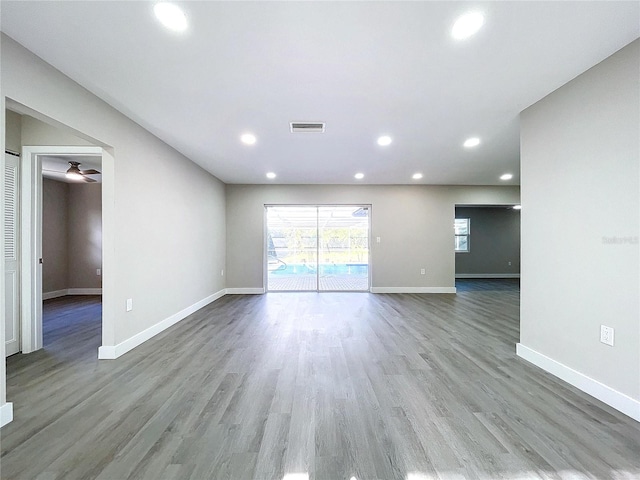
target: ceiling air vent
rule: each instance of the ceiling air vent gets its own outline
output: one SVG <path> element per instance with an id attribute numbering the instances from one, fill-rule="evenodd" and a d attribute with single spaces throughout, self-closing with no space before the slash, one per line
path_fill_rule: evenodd
<path id="1" fill-rule="evenodd" d="M 291 133 L 299 133 L 303 132 L 310 133 L 325 133 L 325 123 L 319 122 L 290 122 L 290 129 Z"/>

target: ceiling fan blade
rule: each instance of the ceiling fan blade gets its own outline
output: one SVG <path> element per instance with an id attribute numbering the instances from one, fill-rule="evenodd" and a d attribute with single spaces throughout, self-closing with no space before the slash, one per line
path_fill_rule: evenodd
<path id="1" fill-rule="evenodd" d="M 85 177 L 83 178 L 84 182 L 91 183 L 97 183 L 97 181 L 88 177 Z"/>
<path id="2" fill-rule="evenodd" d="M 79 172 L 83 175 L 92 175 L 101 174 L 101 172 L 94 169 L 90 169 L 88 170 L 83 170 Z"/>

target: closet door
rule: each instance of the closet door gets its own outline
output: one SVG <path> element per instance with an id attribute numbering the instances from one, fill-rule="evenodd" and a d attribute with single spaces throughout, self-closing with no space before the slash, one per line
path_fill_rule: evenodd
<path id="1" fill-rule="evenodd" d="M 19 275 L 19 194 L 18 190 L 19 184 L 19 157 L 11 154 L 5 154 L 4 191 L 4 233 L 5 249 L 4 253 L 5 265 L 5 344 L 6 356 L 12 355 L 20 351 L 20 332 L 19 289 L 20 284 Z"/>

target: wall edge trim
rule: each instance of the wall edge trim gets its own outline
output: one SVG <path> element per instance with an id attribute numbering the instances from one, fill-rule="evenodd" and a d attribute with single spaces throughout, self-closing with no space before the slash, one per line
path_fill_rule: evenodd
<path id="1" fill-rule="evenodd" d="M 456 294 L 456 287 L 371 287 L 370 290 L 371 293 L 423 293 L 446 294 Z"/>
<path id="2" fill-rule="evenodd" d="M 13 403 L 8 402 L 0 406 L 0 428 L 13 421 Z"/>
<path id="3" fill-rule="evenodd" d="M 266 289 L 262 288 L 227 288 L 226 290 L 226 294 L 233 295 L 256 294 L 264 294 Z"/>
<path id="4" fill-rule="evenodd" d="M 516 352 L 518 356 L 527 361 L 566 382 L 620 412 L 640 422 L 640 401 L 628 396 L 557 361 L 520 343 L 516 343 Z"/>
<path id="5" fill-rule="evenodd" d="M 114 346 L 100 346 L 98 350 L 98 358 L 102 360 L 112 360 L 117 358 L 132 350 L 138 346 L 174 325 L 198 310 L 222 297 L 226 294 L 226 290 L 223 289 L 215 293 L 170 316 L 150 327 L 136 334 L 124 341 Z"/>
<path id="6" fill-rule="evenodd" d="M 71 288 L 59 290 L 43 293 L 42 298 L 43 300 L 47 300 L 61 297 L 69 295 L 102 295 L 102 288 Z"/>
<path id="7" fill-rule="evenodd" d="M 64 289 L 60 290 L 43 293 L 42 298 L 44 300 L 52 299 L 57 298 L 68 295 L 68 289 Z"/>
<path id="8" fill-rule="evenodd" d="M 503 279 L 516 278 L 520 278 L 521 275 L 518 273 L 497 273 L 475 274 L 471 274 L 461 273 L 459 274 L 455 274 L 455 279 Z"/>

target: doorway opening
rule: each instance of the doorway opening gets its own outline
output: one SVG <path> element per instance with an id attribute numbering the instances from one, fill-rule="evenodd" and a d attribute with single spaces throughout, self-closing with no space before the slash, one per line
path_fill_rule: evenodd
<path id="1" fill-rule="evenodd" d="M 266 230 L 265 255 L 266 291 L 369 291 L 370 283 L 370 205 L 320 205 L 308 206 L 280 205 L 278 206 L 265 206 Z"/>
<path id="2" fill-rule="evenodd" d="M 102 276 L 103 272 L 102 243 L 104 219 L 102 209 L 103 191 L 100 174 L 92 173 L 74 183 L 58 182 L 70 169 L 70 162 L 81 165 L 81 171 L 102 171 L 104 150 L 96 146 L 23 146 L 22 151 L 21 188 L 21 217 L 23 221 L 20 228 L 21 286 L 20 324 L 21 332 L 21 351 L 26 354 L 44 347 L 43 301 L 70 295 L 102 295 Z"/>
<path id="3" fill-rule="evenodd" d="M 67 155 L 40 155 L 42 170 L 42 253 L 43 347 L 47 348 L 55 341 L 59 334 L 71 325 L 77 330 L 91 326 L 93 330 L 100 330 L 101 317 L 100 312 L 102 289 L 102 155 Z M 93 309 L 86 309 L 87 305 L 95 305 Z"/>
<path id="4" fill-rule="evenodd" d="M 520 267 L 520 214 L 519 205 L 455 205 L 454 231 L 455 269 L 456 288 L 461 292 L 473 290 L 508 290 L 519 289 Z"/>

